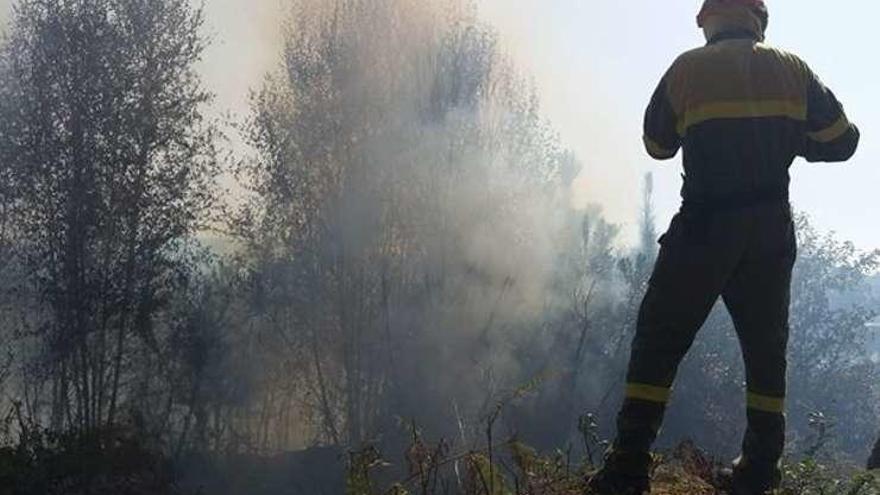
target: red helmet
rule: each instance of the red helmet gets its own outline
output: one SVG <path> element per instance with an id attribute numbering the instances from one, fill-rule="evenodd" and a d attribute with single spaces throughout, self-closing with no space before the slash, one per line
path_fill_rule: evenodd
<path id="1" fill-rule="evenodd" d="M 764 30 L 766 30 L 769 20 L 769 16 L 767 8 L 763 0 L 706 0 L 700 12 L 697 17 L 697 22 L 699 27 L 703 27 L 705 19 L 719 9 L 728 6 L 740 6 L 749 8 L 758 18 L 761 22 Z"/>

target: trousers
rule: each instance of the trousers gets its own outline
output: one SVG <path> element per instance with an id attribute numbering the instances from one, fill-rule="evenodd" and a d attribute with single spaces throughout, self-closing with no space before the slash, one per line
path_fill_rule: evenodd
<path id="1" fill-rule="evenodd" d="M 685 207 L 675 216 L 667 232 L 660 240 L 660 252 L 640 309 L 628 367 L 625 399 L 617 419 L 618 434 L 611 450 L 611 458 L 619 460 L 618 467 L 632 476 L 645 476 L 650 464 L 650 449 L 659 431 L 678 367 L 716 302 L 721 298 L 732 317 L 744 359 L 747 384 L 747 429 L 743 440 L 741 464 L 768 474 L 775 469 L 783 453 L 785 433 L 784 403 L 786 388 L 786 360 L 791 277 L 796 254 L 796 239 L 790 206 L 786 200 L 743 207 L 717 210 Z"/>

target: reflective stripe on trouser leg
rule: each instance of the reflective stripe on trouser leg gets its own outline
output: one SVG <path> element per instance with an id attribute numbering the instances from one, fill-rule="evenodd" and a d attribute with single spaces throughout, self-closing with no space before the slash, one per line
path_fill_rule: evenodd
<path id="1" fill-rule="evenodd" d="M 626 387 L 625 398 L 631 400 L 639 400 L 657 403 L 665 405 L 669 399 L 671 391 L 669 387 L 656 386 L 639 383 L 628 383 Z"/>
<path id="2" fill-rule="evenodd" d="M 606 465 L 613 465 L 614 470 L 634 477 L 647 476 L 651 463 L 650 448 L 659 431 L 671 391 L 669 387 L 658 386 L 641 383 L 628 383 L 625 390 L 625 399 L 617 419 L 618 434 Z"/>
<path id="3" fill-rule="evenodd" d="M 743 455 L 753 464 L 761 465 L 768 470 L 775 469 L 783 453 L 785 440 L 785 421 L 786 360 L 785 353 L 787 338 L 787 327 L 783 324 L 780 329 L 773 331 L 764 329 L 765 335 L 753 342 L 746 336 L 743 340 L 747 343 L 744 349 L 746 360 L 748 390 L 746 394 L 747 417 L 748 423 L 743 442 Z M 776 333 L 776 338 L 771 337 Z"/>
<path id="4" fill-rule="evenodd" d="M 785 401 L 784 397 L 777 397 L 750 392 L 747 393 L 747 407 L 751 410 L 774 414 L 780 414 L 784 413 Z"/>
<path id="5" fill-rule="evenodd" d="M 738 266 L 724 293 L 724 300 L 732 315 L 743 353 L 748 391 L 746 397 L 748 425 L 743 440 L 743 457 L 747 464 L 746 472 L 759 481 L 777 477 L 779 461 L 783 453 L 785 440 L 785 409 L 788 327 L 791 274 L 796 252 L 794 228 L 787 207 L 773 208 L 769 206 L 756 217 L 755 234 L 757 244 L 753 253 Z"/>
<path id="6" fill-rule="evenodd" d="M 639 312 L 636 331 L 632 344 L 627 376 L 626 398 L 617 418 L 617 435 L 610 460 L 611 469 L 635 476 L 646 476 L 650 465 L 650 449 L 660 430 L 671 388 L 680 363 L 690 347 L 725 284 L 727 275 L 739 261 L 741 244 L 732 239 L 740 229 L 723 228 L 707 229 L 707 242 L 692 243 L 688 234 L 693 229 L 691 216 L 679 213 L 673 221 L 663 239 L 655 267 Z"/>
<path id="7" fill-rule="evenodd" d="M 751 392 L 747 393 L 747 420 L 748 425 L 743 440 L 743 453 L 749 463 L 763 467 L 766 471 L 775 469 L 782 455 L 785 438 L 785 427 L 786 421 L 784 413 L 785 401 L 783 397 L 777 397 Z"/>
<path id="8" fill-rule="evenodd" d="M 659 431 L 671 391 L 669 387 L 658 386 L 632 382 L 627 384 L 624 403 L 618 416 L 618 437 L 615 445 L 615 449 L 630 452 L 648 452 Z"/>
<path id="9" fill-rule="evenodd" d="M 606 468 L 633 477 L 647 476 L 650 470 L 651 462 L 650 449 L 659 431 L 665 411 L 666 403 L 640 399 L 626 398 L 617 417 L 617 435 L 606 460 Z"/>

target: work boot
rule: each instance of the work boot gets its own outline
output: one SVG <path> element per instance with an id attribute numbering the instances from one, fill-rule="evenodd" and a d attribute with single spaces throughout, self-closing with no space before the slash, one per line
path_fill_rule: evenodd
<path id="1" fill-rule="evenodd" d="M 652 460 L 650 454 L 645 453 L 631 454 L 612 451 L 606 456 L 604 467 L 588 480 L 586 495 L 647 495 L 650 491 L 650 482 L 649 473 Z"/>
<path id="2" fill-rule="evenodd" d="M 603 469 L 591 478 L 587 485 L 588 488 L 585 495 L 647 495 L 650 491 L 650 484 L 648 476 L 640 477 L 633 477 L 617 473 L 608 472 Z"/>
<path id="3" fill-rule="evenodd" d="M 732 467 L 720 470 L 717 475 L 716 484 L 717 488 L 727 491 L 732 495 L 765 495 L 780 487 L 781 481 L 781 470 L 777 467 L 768 467 L 751 465 L 741 457 L 733 462 Z"/>

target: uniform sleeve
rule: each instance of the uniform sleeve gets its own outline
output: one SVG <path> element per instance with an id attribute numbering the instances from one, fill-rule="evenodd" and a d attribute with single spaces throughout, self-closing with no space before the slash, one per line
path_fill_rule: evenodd
<path id="1" fill-rule="evenodd" d="M 808 162 L 840 162 L 848 160 L 855 152 L 858 146 L 860 138 L 860 133 L 857 127 L 849 122 L 843 108 L 831 90 L 826 87 L 810 70 L 807 91 L 807 127 L 806 140 L 803 156 Z"/>
<path id="2" fill-rule="evenodd" d="M 671 104 L 667 87 L 667 81 L 665 76 L 653 94 L 645 115 L 643 140 L 647 151 L 650 156 L 659 160 L 667 160 L 674 157 L 681 145 L 681 140 L 677 130 L 678 119 Z"/>

